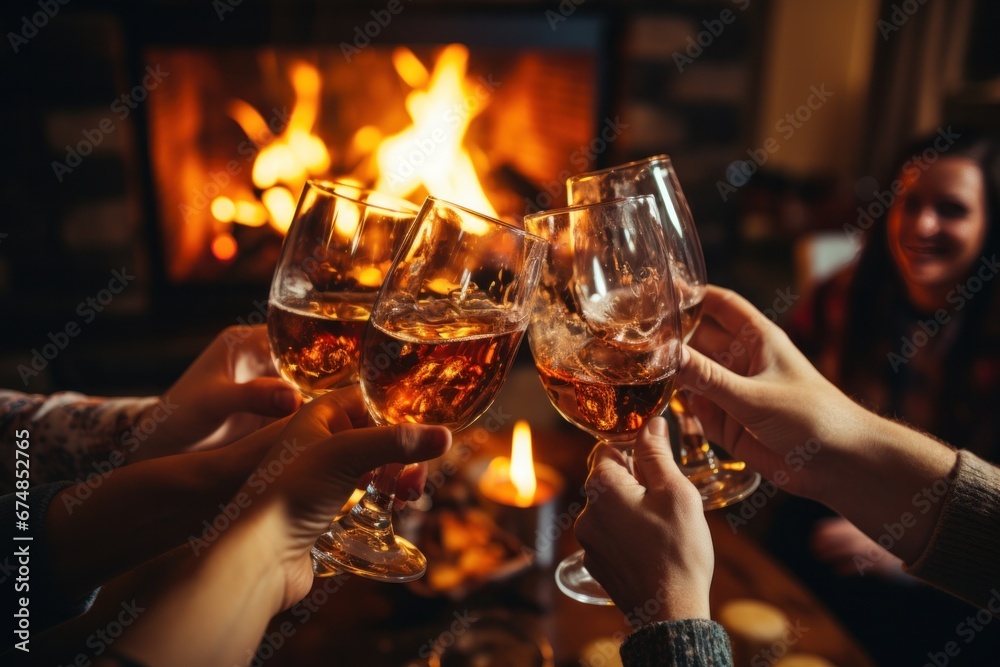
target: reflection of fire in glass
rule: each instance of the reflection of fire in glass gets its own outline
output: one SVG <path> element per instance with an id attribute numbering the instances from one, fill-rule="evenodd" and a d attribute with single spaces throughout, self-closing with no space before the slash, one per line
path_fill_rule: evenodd
<path id="1" fill-rule="evenodd" d="M 173 74 L 151 94 L 149 133 L 154 185 L 159 208 L 165 266 L 170 281 L 267 282 L 306 179 L 327 178 L 383 191 L 419 204 L 429 194 L 495 217 L 518 220 L 528 206 L 535 210 L 539 191 L 561 195 L 561 177 L 585 167 L 577 157 L 594 135 L 596 64 L 591 51 L 544 52 L 470 49 L 460 43 L 439 47 L 369 47 L 347 64 L 338 49 L 240 49 L 168 48 L 148 50 L 146 57 Z"/>

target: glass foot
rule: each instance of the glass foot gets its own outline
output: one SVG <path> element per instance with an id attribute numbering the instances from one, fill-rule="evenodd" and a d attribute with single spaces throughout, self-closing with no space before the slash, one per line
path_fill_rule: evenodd
<path id="1" fill-rule="evenodd" d="M 760 474 L 746 469 L 746 463 L 739 461 L 716 461 L 716 466 L 699 469 L 680 468 L 700 492 L 705 510 L 719 509 L 743 500 L 752 494 L 758 487 L 762 479 Z"/>
<path id="2" fill-rule="evenodd" d="M 344 570 L 329 563 L 321 559 L 321 553 L 315 545 L 311 550 L 313 573 L 316 578 L 332 577 L 344 573 Z"/>
<path id="3" fill-rule="evenodd" d="M 583 603 L 600 606 L 614 606 L 614 602 L 609 598 L 607 593 L 599 583 L 590 574 L 586 569 L 583 562 L 585 552 L 581 549 L 560 562 L 555 573 L 555 579 L 558 587 L 564 594 L 573 599 Z"/>
<path id="4" fill-rule="evenodd" d="M 382 531 L 363 530 L 346 519 L 331 525 L 329 531 L 320 536 L 312 550 L 315 574 L 317 568 L 348 572 L 368 578 L 386 582 L 404 583 L 418 579 L 425 574 L 427 565 L 426 557 L 410 542 L 393 534 L 392 530 Z"/>

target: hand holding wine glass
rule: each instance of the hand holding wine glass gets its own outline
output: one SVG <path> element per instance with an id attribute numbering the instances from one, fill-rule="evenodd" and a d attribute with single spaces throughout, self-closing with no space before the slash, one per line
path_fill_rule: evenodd
<path id="1" fill-rule="evenodd" d="M 541 381 L 552 404 L 566 420 L 609 445 L 627 448 L 645 422 L 666 408 L 678 369 L 681 345 L 680 314 L 664 237 L 653 196 L 642 196 L 542 212 L 525 217 L 526 228 L 549 241 L 549 248 L 528 331 L 531 349 Z M 584 567 L 582 550 L 560 563 L 555 577 L 559 586 L 570 597 L 589 604 L 611 605 L 610 598 Z"/>
<path id="2" fill-rule="evenodd" d="M 684 342 L 689 341 L 700 320 L 707 279 L 703 255 L 692 215 L 669 156 L 659 155 L 607 169 L 575 176 L 567 180 L 568 198 L 571 204 L 585 204 L 636 195 L 654 195 L 663 227 L 681 315 Z M 670 408 L 680 435 L 680 468 L 700 491 L 706 509 L 716 509 L 735 503 L 749 496 L 760 485 L 761 475 L 747 470 L 743 461 L 723 461 L 716 456 L 704 433 L 702 426 L 688 406 L 688 398 L 682 389 L 671 397 Z"/>
<path id="3" fill-rule="evenodd" d="M 487 410 L 507 376 L 527 324 L 530 306 L 546 244 L 544 240 L 502 222 L 429 196 L 421 209 L 378 294 L 362 340 L 360 358 L 360 383 L 370 415 L 378 425 L 409 423 L 444 425 L 456 432 L 467 427 Z M 377 470 L 362 500 L 318 540 L 312 554 L 321 562 L 364 576 L 384 581 L 405 582 L 421 577 L 426 569 L 426 560 L 416 547 L 393 533 L 391 517 L 396 481 L 403 466 L 390 464 Z"/>
<path id="4" fill-rule="evenodd" d="M 633 475 L 619 453 L 599 444 L 592 455 L 591 471 L 585 488 L 589 496 L 600 494 L 600 502 L 589 503 L 577 519 L 574 532 L 586 552 L 586 566 L 603 585 L 623 613 L 642 608 L 644 613 L 630 616 L 630 622 L 643 624 L 684 619 L 710 619 L 709 595 L 715 560 L 711 535 L 699 494 L 678 468 L 667 433 L 668 425 L 664 417 L 653 417 L 640 431 L 634 445 Z M 643 607 L 650 598 L 659 603 L 654 610 Z"/>

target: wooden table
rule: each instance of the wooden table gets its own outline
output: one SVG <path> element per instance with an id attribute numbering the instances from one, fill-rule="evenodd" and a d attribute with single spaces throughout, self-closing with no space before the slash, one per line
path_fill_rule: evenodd
<path id="1" fill-rule="evenodd" d="M 754 599 L 772 604 L 784 612 L 796 630 L 789 648 L 791 652 L 811 653 L 825 658 L 839 667 L 870 666 L 874 663 L 821 603 L 781 565 L 751 541 L 734 533 L 726 522 L 723 509 L 708 513 L 707 518 L 711 529 L 716 556 L 716 564 L 710 600 L 714 619 L 719 609 L 726 601 L 742 598 Z M 775 655 L 784 654 L 786 648 L 778 645 Z M 771 664 L 762 653 L 764 660 L 758 664 Z"/>
<path id="2" fill-rule="evenodd" d="M 580 665 L 580 652 L 595 639 L 626 636 L 630 629 L 618 609 L 583 605 L 562 595 L 553 582 L 553 568 L 532 568 L 510 579 L 485 586 L 461 599 L 429 598 L 413 593 L 406 585 L 384 584 L 352 576 L 317 580 L 309 597 L 297 606 L 277 616 L 269 626 L 269 635 L 259 653 L 265 665 L 365 665 L 369 667 L 422 667 L 435 639 L 448 640 L 452 628 L 461 633 L 488 612 L 500 610 L 551 646 L 556 666 Z M 716 551 L 716 569 L 711 595 L 713 616 L 724 602 L 738 598 L 753 598 L 779 607 L 793 623 L 807 629 L 794 641 L 793 651 L 819 654 L 840 667 L 864 667 L 873 663 L 813 596 L 782 567 L 748 539 L 733 533 L 726 523 L 722 509 L 708 514 Z M 586 473 L 585 459 L 592 442 L 575 430 L 556 426 L 555 430 L 534 431 L 536 457 L 564 474 L 567 488 L 560 501 L 564 509 L 577 498 Z M 475 444 L 474 456 L 467 464 L 480 463 L 498 453 L 508 454 L 513 418 L 488 438 L 471 429 L 464 442 Z M 569 530 L 558 541 L 559 558 L 579 548 Z"/>

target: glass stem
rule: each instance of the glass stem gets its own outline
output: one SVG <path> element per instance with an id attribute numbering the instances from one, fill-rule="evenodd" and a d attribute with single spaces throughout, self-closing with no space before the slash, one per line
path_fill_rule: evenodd
<path id="1" fill-rule="evenodd" d="M 718 470 L 717 462 L 712 449 L 704 435 L 704 431 L 700 422 L 690 409 L 686 401 L 686 395 L 679 390 L 671 400 L 670 407 L 678 421 L 680 440 L 680 465 L 687 468 Z"/>
<path id="2" fill-rule="evenodd" d="M 624 446 L 620 445 L 615 445 L 611 443 L 607 443 L 619 450 L 622 453 L 626 463 L 626 467 L 629 473 L 634 477 L 636 473 L 634 455 L 634 447 L 630 444 Z"/>
<path id="3" fill-rule="evenodd" d="M 398 463 L 391 463 L 376 469 L 363 497 L 352 509 L 349 515 L 353 523 L 374 531 L 392 531 L 392 525 L 391 521 L 397 481 L 405 465 Z"/>

